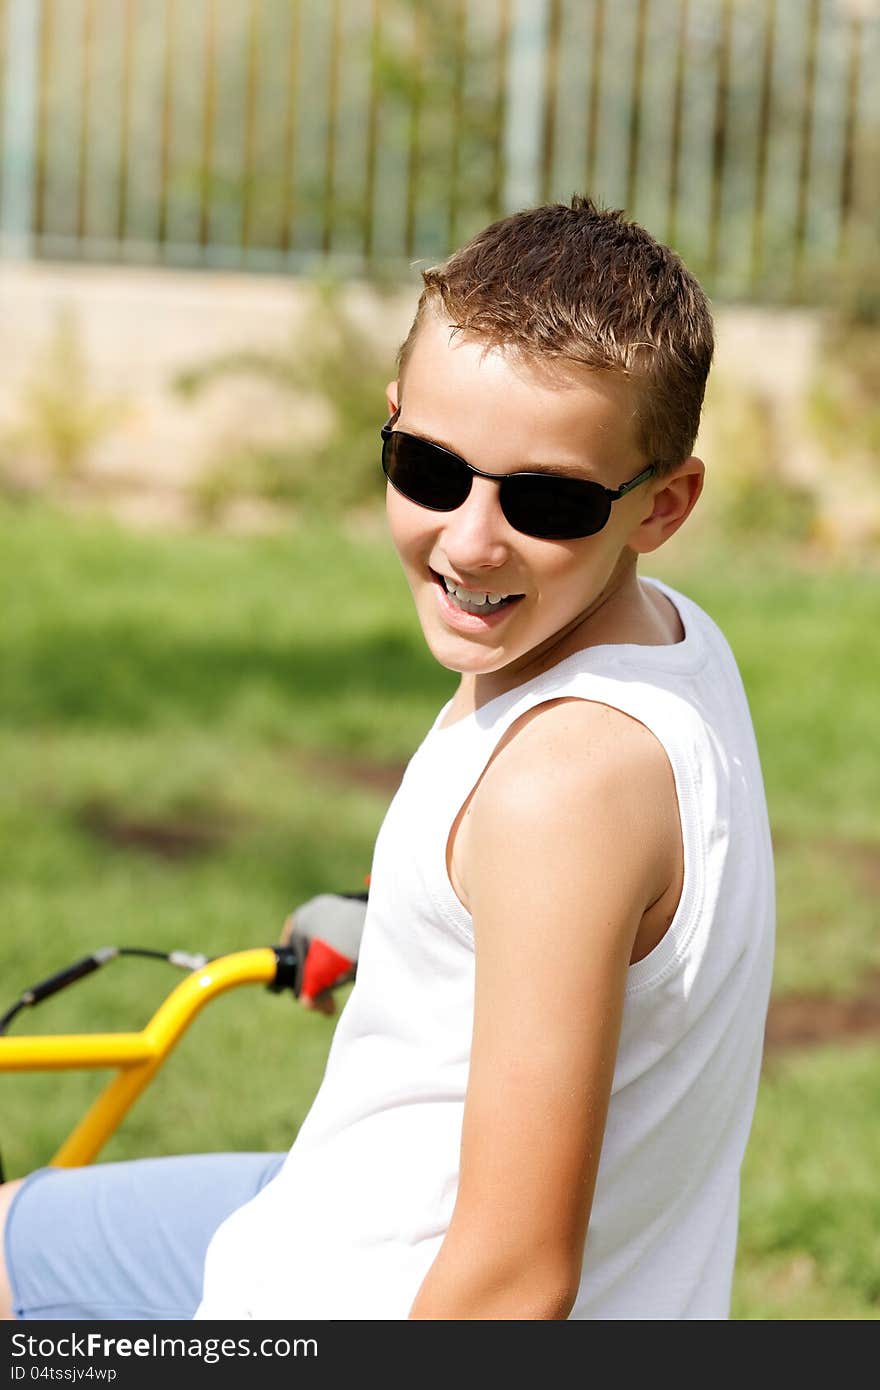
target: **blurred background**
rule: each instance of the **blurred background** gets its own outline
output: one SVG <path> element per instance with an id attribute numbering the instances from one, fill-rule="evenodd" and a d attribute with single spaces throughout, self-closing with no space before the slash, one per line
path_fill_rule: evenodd
<path id="1" fill-rule="evenodd" d="M 378 448 L 384 389 L 419 296 L 421 270 L 507 211 L 584 192 L 625 211 L 679 250 L 713 297 L 719 342 L 699 443 L 709 476 L 698 513 L 647 569 L 689 591 L 723 626 L 741 663 L 764 761 L 779 879 L 779 946 L 763 1081 L 745 1175 L 735 1317 L 875 1319 L 880 1311 L 880 732 L 877 714 L 880 612 L 880 0 L 434 0 L 0 0 L 0 753 L 1 1011 L 24 987 L 85 950 L 111 943 L 221 951 L 273 941 L 289 908 L 314 892 L 361 888 L 379 823 L 404 765 L 452 684 L 426 653 L 384 530 Z M 224 997 L 198 1023 L 102 1156 L 288 1146 L 319 1082 L 333 1024 L 252 989 Z M 96 1087 L 95 1077 L 2 1077 L 0 1144 L 11 1176 L 44 1162 Z M 50 1031 L 140 1026 L 172 983 L 150 963 L 123 962 L 48 1005 L 33 1022 Z"/>

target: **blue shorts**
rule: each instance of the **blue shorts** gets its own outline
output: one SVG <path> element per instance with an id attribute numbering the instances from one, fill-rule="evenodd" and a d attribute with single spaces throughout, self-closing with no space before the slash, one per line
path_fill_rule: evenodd
<path id="1" fill-rule="evenodd" d="M 115 1319 L 191 1319 L 201 1298 L 204 1256 L 213 1232 L 230 1213 L 254 1196 L 278 1171 L 286 1155 L 241 1153 L 158 1158 L 69 1169 L 43 1168 L 29 1175 L 12 1202 L 5 1229 L 5 1258 L 16 1318 L 106 1320 Z"/>

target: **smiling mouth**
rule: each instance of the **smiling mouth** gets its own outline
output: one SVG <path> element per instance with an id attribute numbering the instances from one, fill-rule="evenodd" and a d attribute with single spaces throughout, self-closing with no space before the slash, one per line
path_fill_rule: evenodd
<path id="1" fill-rule="evenodd" d="M 431 570 L 432 576 L 450 601 L 463 612 L 483 616 L 497 612 L 521 599 L 525 595 L 512 593 L 507 594 L 496 591 L 474 590 L 458 585 L 444 575 Z"/>

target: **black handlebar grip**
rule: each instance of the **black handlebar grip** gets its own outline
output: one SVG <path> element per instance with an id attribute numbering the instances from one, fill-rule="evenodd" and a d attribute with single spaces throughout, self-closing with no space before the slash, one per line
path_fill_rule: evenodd
<path id="1" fill-rule="evenodd" d="M 275 979 L 267 987 L 270 992 L 277 993 L 290 989 L 297 997 L 301 987 L 305 953 L 308 947 L 308 942 L 293 942 L 288 945 L 273 947 L 277 962 Z"/>
<path id="2" fill-rule="evenodd" d="M 104 948 L 75 962 L 28 989 L 22 996 L 23 1002 L 29 1005 L 36 1004 L 60 991 L 67 986 L 97 970 L 116 954 L 115 948 Z"/>

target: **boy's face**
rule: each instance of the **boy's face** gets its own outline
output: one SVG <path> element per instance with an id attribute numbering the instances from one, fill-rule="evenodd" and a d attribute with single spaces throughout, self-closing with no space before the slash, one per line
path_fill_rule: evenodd
<path id="1" fill-rule="evenodd" d="M 474 477 L 466 501 L 452 512 L 431 511 L 408 500 L 388 485 L 387 508 L 391 533 L 409 582 L 428 646 L 441 665 L 468 676 L 495 676 L 514 685 L 590 641 L 591 619 L 632 570 L 633 553 L 627 545 L 653 510 L 654 479 L 615 502 L 605 528 L 594 536 L 564 541 L 537 539 L 513 529 L 500 510 L 498 486 L 488 478 Z M 429 312 L 414 341 L 398 400 L 396 383 L 388 389 L 389 409 L 401 408 L 396 428 L 438 442 L 490 474 L 553 468 L 617 488 L 647 466 L 633 439 L 631 391 L 625 379 L 575 368 L 526 366 L 498 350 L 451 332 L 451 327 Z M 475 593 L 516 597 L 481 614 L 468 611 L 449 594 L 443 579 Z"/>

